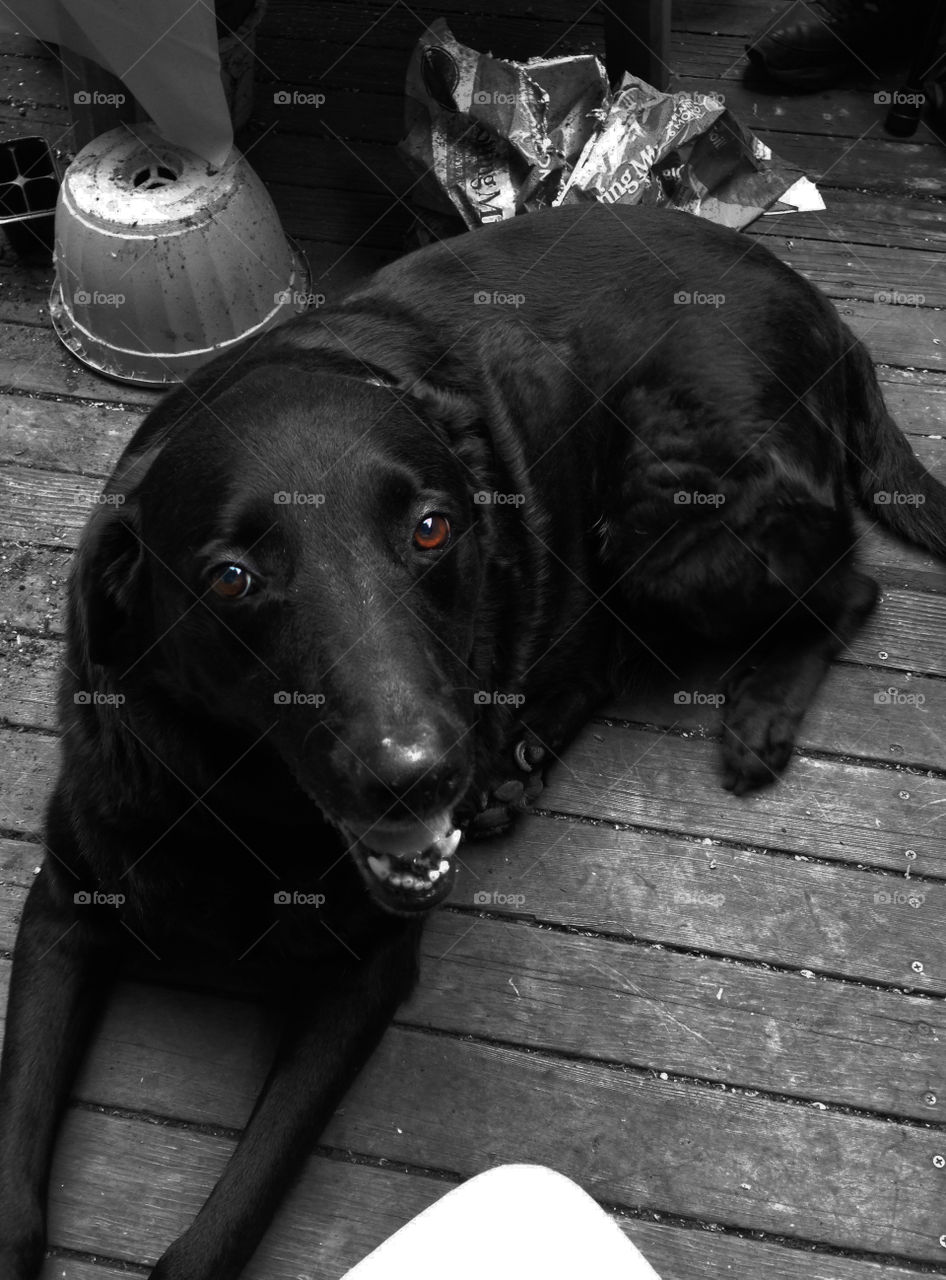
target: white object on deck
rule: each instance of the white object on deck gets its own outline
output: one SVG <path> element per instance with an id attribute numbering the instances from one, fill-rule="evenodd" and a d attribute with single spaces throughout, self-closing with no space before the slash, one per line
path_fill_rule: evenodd
<path id="1" fill-rule="evenodd" d="M 656 1272 L 606 1212 L 578 1186 L 563 1175 L 541 1165 L 504 1165 L 480 1174 L 453 1190 L 412 1220 L 343 1276 L 343 1280 L 445 1280 L 521 1280 L 525 1276 L 541 1276 L 543 1280 L 577 1280 L 585 1276 L 600 1280 L 660 1280 Z"/>

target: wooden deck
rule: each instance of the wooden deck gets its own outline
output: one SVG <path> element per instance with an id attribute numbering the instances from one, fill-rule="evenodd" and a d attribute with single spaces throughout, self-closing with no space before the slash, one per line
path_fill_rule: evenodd
<path id="1" fill-rule="evenodd" d="M 533 813 L 507 838 L 469 850 L 470 871 L 427 930 L 421 985 L 332 1123 L 246 1275 L 252 1280 L 334 1278 L 450 1186 L 500 1161 L 540 1161 L 572 1176 L 610 1210 L 666 1280 L 912 1280 L 946 1271 L 946 567 L 868 529 L 862 553 L 884 587 L 880 609 L 826 683 L 783 783 L 764 795 L 738 800 L 720 789 L 712 721 L 660 689 L 615 703 L 582 733 Z M 924 127 L 912 142 L 888 139 L 873 94 L 899 78 L 795 98 L 762 93 L 741 84 L 743 38 L 781 5 L 764 0 L 677 0 L 673 52 L 676 85 L 714 90 L 778 152 L 818 180 L 828 211 L 768 221 L 753 232 L 826 291 L 875 356 L 890 404 L 919 455 L 946 480 L 946 147 Z M 43 1280 L 107 1280 L 144 1271 L 191 1219 L 223 1167 L 265 1072 L 270 1046 L 259 1009 L 243 1000 L 127 983 L 119 989 L 79 1082 L 58 1149 L 51 1191 L 51 1258 Z M 47 323 L 48 271 L 24 269 L 7 253 L 0 264 L 0 582 L 3 773 L 0 806 L 0 982 L 5 987 L 20 907 L 41 853 L 37 834 L 56 756 L 53 688 L 61 641 L 63 582 L 88 503 L 153 396 L 97 379 L 63 354 Z M 461 40 L 513 56 L 602 49 L 599 12 L 553 0 L 523 8 L 496 0 L 485 18 L 450 0 L 433 9 L 271 1 L 260 44 L 258 109 L 245 146 L 313 265 L 313 287 L 331 298 L 367 268 L 398 253 L 411 217 L 401 198 L 412 182 L 397 155 L 405 64 L 422 21 L 445 13 Z M 0 126 L 63 141 L 69 124 L 56 67 L 33 41 L 9 37 L 0 46 Z M 272 86 L 326 93 L 322 108 L 274 106 Z M 882 292 L 924 296 L 920 307 L 877 301 Z M 691 687 L 710 691 L 709 673 L 694 671 Z M 891 686 L 901 695 L 883 705 L 874 696 Z"/>

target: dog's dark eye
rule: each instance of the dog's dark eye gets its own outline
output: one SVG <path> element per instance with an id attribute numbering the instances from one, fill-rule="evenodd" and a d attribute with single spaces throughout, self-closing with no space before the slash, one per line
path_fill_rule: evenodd
<path id="1" fill-rule="evenodd" d="M 415 546 L 422 550 L 439 550 L 446 546 L 450 539 L 451 531 L 449 522 L 445 516 L 439 513 L 429 513 L 415 527 L 413 538 Z"/>
<path id="2" fill-rule="evenodd" d="M 235 600 L 243 598 L 250 592 L 253 582 L 251 575 L 243 566 L 233 564 L 219 566 L 213 571 L 210 582 L 210 588 L 219 598 L 227 600 Z"/>

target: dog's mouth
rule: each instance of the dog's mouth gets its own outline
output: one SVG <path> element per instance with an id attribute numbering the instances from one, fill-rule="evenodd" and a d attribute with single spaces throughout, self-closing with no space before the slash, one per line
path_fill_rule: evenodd
<path id="1" fill-rule="evenodd" d="M 350 851 L 374 902 L 388 912 L 403 915 L 429 910 L 444 900 L 453 888 L 457 873 L 456 853 L 462 834 L 453 824 L 451 816 L 445 813 L 430 821 L 407 824 L 378 824 L 361 832 L 345 829 L 351 841 Z"/>

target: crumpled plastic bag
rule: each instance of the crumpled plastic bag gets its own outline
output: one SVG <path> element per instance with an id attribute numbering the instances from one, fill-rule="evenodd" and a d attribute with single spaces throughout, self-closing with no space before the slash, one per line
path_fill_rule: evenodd
<path id="1" fill-rule="evenodd" d="M 486 56 L 458 44 L 441 18 L 424 34 L 411 59 L 407 81 L 407 137 L 400 146 L 421 175 L 414 197 L 438 211 L 457 211 L 470 228 L 513 216 L 525 207 L 551 204 L 591 134 L 590 116 L 608 92 L 605 70 L 594 56 L 534 61 L 527 66 Z"/>
<path id="2" fill-rule="evenodd" d="M 593 200 L 609 203 L 646 203 L 679 208 L 734 228 L 744 227 L 784 197 L 789 207 L 824 208 L 814 187 L 798 171 L 775 159 L 767 147 L 736 120 L 721 98 L 700 93 L 664 93 L 628 74 L 613 94 L 602 65 L 592 54 L 516 63 L 477 52 L 458 43 L 442 18 L 427 30 L 414 51 L 407 74 L 406 136 L 400 149 L 419 177 L 413 193 L 416 201 L 436 213 L 459 215 L 469 229 L 543 207 Z"/>

